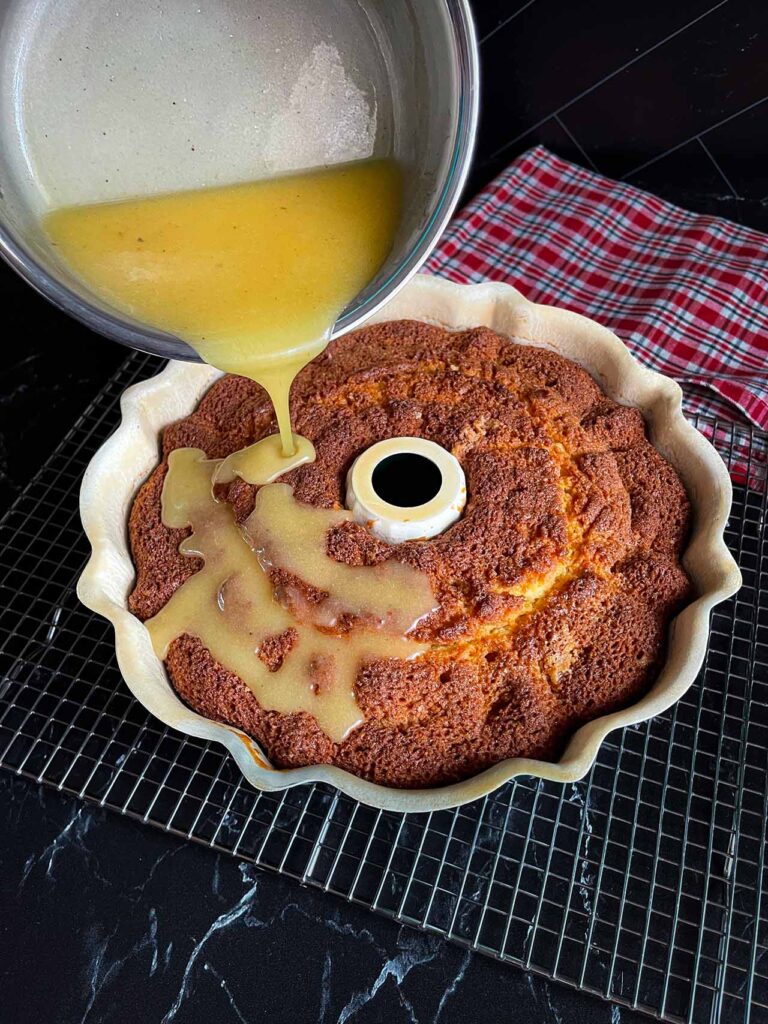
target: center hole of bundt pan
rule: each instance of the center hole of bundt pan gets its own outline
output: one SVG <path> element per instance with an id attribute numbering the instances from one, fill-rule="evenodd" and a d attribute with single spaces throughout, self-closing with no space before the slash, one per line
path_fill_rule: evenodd
<path id="1" fill-rule="evenodd" d="M 390 455 L 382 459 L 376 466 L 372 474 L 371 481 L 374 491 L 384 501 L 396 507 L 411 508 L 425 504 L 433 499 L 439 492 L 442 486 L 443 478 L 441 470 L 429 457 L 413 452 L 403 452 Z"/>
<path id="2" fill-rule="evenodd" d="M 382 540 L 393 544 L 413 540 L 424 540 L 437 536 L 458 520 L 465 506 L 467 493 L 465 475 L 457 458 L 442 446 L 428 439 L 414 436 L 401 436 L 384 439 L 373 444 L 358 455 L 347 473 L 345 499 L 354 520 Z"/>

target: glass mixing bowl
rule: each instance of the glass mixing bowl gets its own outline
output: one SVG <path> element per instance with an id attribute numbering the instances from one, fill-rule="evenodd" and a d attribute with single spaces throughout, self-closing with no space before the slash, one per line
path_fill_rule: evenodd
<path id="1" fill-rule="evenodd" d="M 417 271 L 437 242 L 460 197 L 469 168 L 477 124 L 479 82 L 477 43 L 467 0 L 355 0 L 366 12 L 385 54 L 392 99 L 392 153 L 404 172 L 404 200 L 402 220 L 390 257 L 370 285 L 338 316 L 330 337 L 335 337 L 361 324 Z M 180 339 L 127 316 L 90 291 L 58 259 L 40 225 L 40 213 L 30 201 L 30 182 L 24 172 L 23 145 L 11 130 L 19 113 L 18 65 L 28 47 L 34 44 L 33 20 L 36 6 L 25 0 L 0 0 L 0 134 L 0 210 L 0 253 L 27 282 L 50 301 L 97 332 L 132 348 L 173 359 L 200 360 L 194 351 Z"/>

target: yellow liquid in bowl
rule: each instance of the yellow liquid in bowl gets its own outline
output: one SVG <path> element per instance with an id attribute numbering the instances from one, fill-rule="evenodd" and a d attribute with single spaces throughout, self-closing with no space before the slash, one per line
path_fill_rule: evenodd
<path id="1" fill-rule="evenodd" d="M 113 202 L 61 208 L 46 215 L 43 225 L 62 260 L 97 294 L 136 319 L 174 334 L 188 342 L 207 362 L 223 370 L 250 377 L 266 387 L 274 402 L 285 450 L 292 445 L 287 403 L 290 384 L 298 370 L 323 349 L 335 318 L 373 278 L 389 254 L 400 217 L 401 185 L 399 168 L 392 160 L 368 160 L 280 178 Z"/>

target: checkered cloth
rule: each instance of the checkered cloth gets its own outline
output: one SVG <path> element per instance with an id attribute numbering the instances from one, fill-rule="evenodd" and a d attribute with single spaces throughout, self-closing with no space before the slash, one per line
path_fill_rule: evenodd
<path id="1" fill-rule="evenodd" d="M 429 271 L 463 283 L 490 280 L 510 282 L 533 301 L 559 305 L 587 315 L 613 330 L 643 363 L 689 385 L 687 409 L 738 418 L 740 412 L 759 427 L 768 428 L 768 236 L 715 217 L 690 213 L 640 190 L 603 177 L 558 158 L 542 147 L 535 147 L 516 160 L 456 218 L 428 263 Z"/>

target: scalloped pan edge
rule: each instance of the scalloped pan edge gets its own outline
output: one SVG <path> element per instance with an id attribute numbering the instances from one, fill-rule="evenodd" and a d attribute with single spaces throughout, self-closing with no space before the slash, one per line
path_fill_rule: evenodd
<path id="1" fill-rule="evenodd" d="M 616 336 L 595 322 L 569 311 L 531 303 L 508 284 L 461 285 L 419 274 L 368 322 L 414 318 L 453 329 L 485 325 L 515 341 L 545 346 L 584 366 L 613 400 L 639 408 L 646 418 L 652 442 L 677 469 L 689 493 L 694 511 L 692 533 L 683 560 L 698 595 L 671 623 L 666 662 L 649 693 L 630 707 L 595 719 L 575 731 L 558 763 L 522 758 L 509 759 L 459 783 L 431 789 L 405 790 L 374 784 L 335 766 L 321 765 L 281 770 L 272 768 L 254 740 L 232 727 L 205 718 L 184 705 L 174 692 L 161 661 L 155 656 L 145 626 L 126 609 L 135 574 L 127 542 L 127 518 L 135 493 L 159 460 L 159 437 L 164 426 L 189 414 L 219 373 L 207 365 L 171 362 L 158 376 L 128 388 L 121 399 L 122 423 L 94 456 L 85 473 L 80 496 L 81 519 L 93 553 L 77 584 L 81 602 L 110 621 L 114 627 L 117 659 L 123 678 L 136 699 L 163 723 L 186 734 L 222 743 L 232 754 L 246 779 L 259 790 L 276 791 L 311 782 L 329 783 L 356 800 L 383 810 L 422 812 L 457 806 L 481 798 L 520 774 L 566 783 L 581 779 L 593 765 L 600 745 L 611 731 L 645 721 L 665 711 L 691 687 L 703 663 L 708 642 L 710 612 L 715 605 L 733 595 L 741 585 L 741 574 L 723 539 L 731 506 L 732 492 L 728 471 L 716 451 L 684 418 L 681 405 L 682 393 L 677 383 L 640 365 Z"/>

